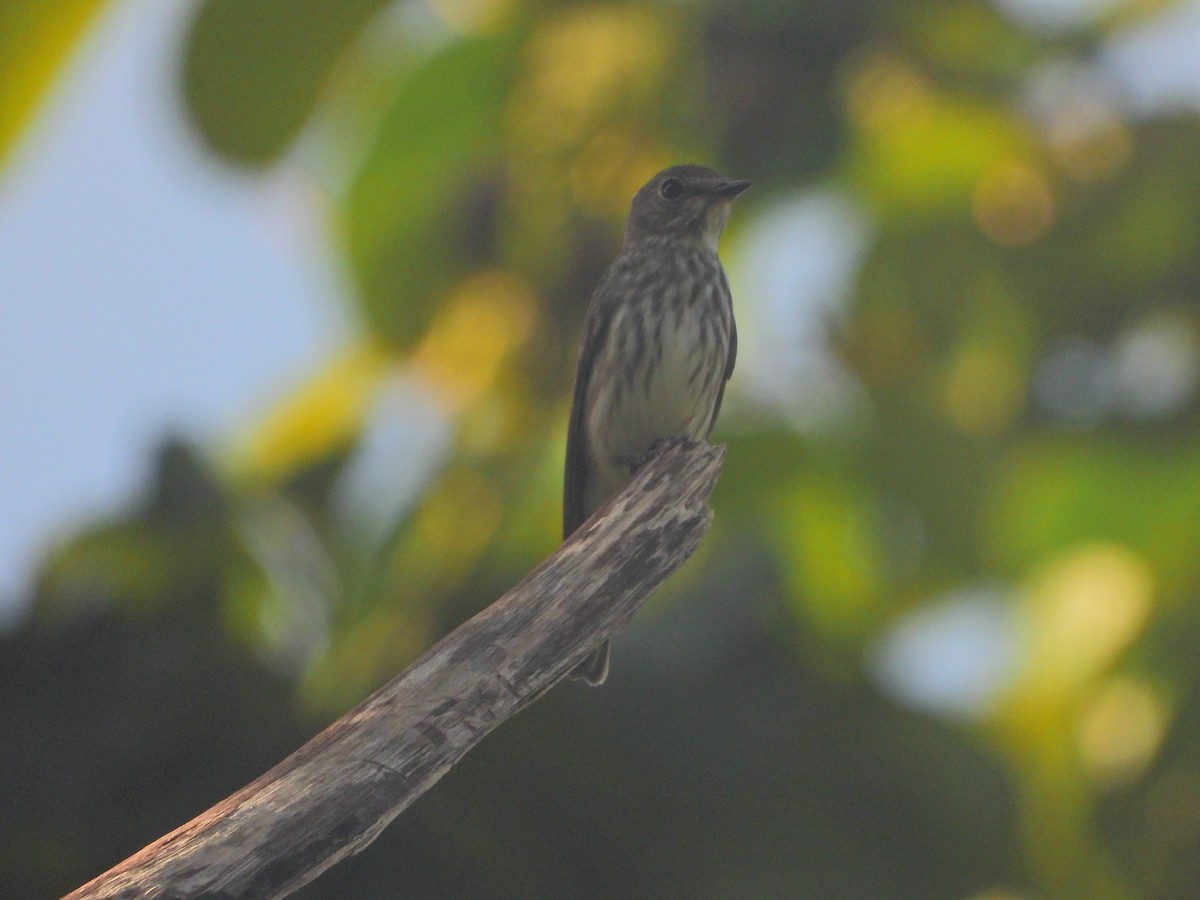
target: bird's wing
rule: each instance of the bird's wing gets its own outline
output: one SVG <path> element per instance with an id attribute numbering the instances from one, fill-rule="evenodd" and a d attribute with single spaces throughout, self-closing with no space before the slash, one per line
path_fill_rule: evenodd
<path id="1" fill-rule="evenodd" d="M 736 323 L 731 311 L 730 320 L 730 327 L 729 346 L 725 368 L 721 382 L 719 386 L 712 416 L 709 424 L 708 433 L 710 437 L 722 404 L 725 387 L 733 373 L 736 361 L 738 341 Z M 728 292 L 728 286 L 725 282 L 726 291 Z M 724 274 L 721 279 L 724 283 Z"/>
<path id="2" fill-rule="evenodd" d="M 607 278 L 597 289 L 585 317 L 581 347 L 577 365 L 573 399 L 568 430 L 564 477 L 563 512 L 563 539 L 568 537 L 586 520 L 585 495 L 588 461 L 586 427 L 586 402 L 592 370 L 605 340 L 612 317 L 612 304 L 606 301 L 605 290 Z"/>

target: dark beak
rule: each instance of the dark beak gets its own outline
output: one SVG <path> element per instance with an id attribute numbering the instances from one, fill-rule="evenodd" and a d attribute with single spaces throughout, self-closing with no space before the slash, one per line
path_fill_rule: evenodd
<path id="1" fill-rule="evenodd" d="M 748 189 L 752 184 L 748 181 L 730 180 L 716 187 L 710 191 L 711 195 L 722 198 L 732 199 L 738 196 Z"/>

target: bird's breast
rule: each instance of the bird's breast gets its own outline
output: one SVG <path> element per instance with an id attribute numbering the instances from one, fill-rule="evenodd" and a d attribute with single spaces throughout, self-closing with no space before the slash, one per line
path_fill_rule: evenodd
<path id="1" fill-rule="evenodd" d="M 680 278 L 658 294 L 647 293 L 631 297 L 617 308 L 601 358 L 597 360 L 589 391 L 587 429 L 597 471 L 613 490 L 628 476 L 631 466 L 659 439 L 679 436 L 707 438 L 723 379 L 728 352 L 732 313 L 719 270 L 702 279 Z"/>

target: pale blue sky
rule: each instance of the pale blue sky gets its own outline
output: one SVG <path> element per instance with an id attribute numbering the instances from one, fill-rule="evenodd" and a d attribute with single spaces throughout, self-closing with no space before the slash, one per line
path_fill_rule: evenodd
<path id="1" fill-rule="evenodd" d="M 81 518 L 110 511 L 144 481 L 154 448 L 170 428 L 214 445 L 263 407 L 337 341 L 339 319 L 322 248 L 303 219 L 312 215 L 284 174 L 263 180 L 238 177 L 206 159 L 183 128 L 172 89 L 177 35 L 186 0 L 123 0 L 105 17 L 12 163 L 0 176 L 0 407 L 5 425 L 0 432 L 0 601 L 20 592 L 48 540 L 68 532 Z"/>

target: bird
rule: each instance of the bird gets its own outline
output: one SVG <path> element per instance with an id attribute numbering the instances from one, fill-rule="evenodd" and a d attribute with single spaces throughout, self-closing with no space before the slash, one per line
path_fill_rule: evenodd
<path id="1" fill-rule="evenodd" d="M 567 438 L 563 501 L 563 540 L 625 484 L 656 443 L 677 438 L 700 440 L 710 436 L 736 359 L 737 335 L 728 280 L 718 257 L 718 245 L 734 199 L 750 187 L 750 182 L 731 179 L 708 167 L 689 164 L 672 166 L 653 176 L 632 198 L 620 250 L 593 293 L 584 317 Z M 604 683 L 609 671 L 609 643 L 607 639 L 569 673 L 594 687 Z"/>

